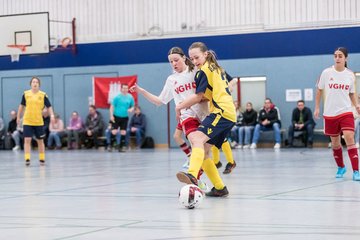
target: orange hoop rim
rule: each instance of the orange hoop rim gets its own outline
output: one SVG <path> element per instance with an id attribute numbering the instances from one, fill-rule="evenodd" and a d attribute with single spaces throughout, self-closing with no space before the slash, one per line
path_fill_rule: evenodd
<path id="1" fill-rule="evenodd" d="M 21 50 L 23 52 L 27 51 L 26 50 L 27 45 L 17 45 L 13 44 L 11 45 L 7 45 L 7 47 L 12 48 L 17 48 Z"/>

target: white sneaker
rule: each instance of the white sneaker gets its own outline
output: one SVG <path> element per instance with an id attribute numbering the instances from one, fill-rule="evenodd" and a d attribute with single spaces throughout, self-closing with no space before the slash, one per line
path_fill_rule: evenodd
<path id="1" fill-rule="evenodd" d="M 182 167 L 187 170 L 189 167 L 190 162 L 188 158 L 185 163 L 184 163 Z"/>
<path id="2" fill-rule="evenodd" d="M 249 149 L 251 147 L 249 146 L 251 145 L 247 144 L 243 146 L 243 149 Z"/>
<path id="3" fill-rule="evenodd" d="M 282 146 L 278 143 L 277 143 L 274 145 L 274 149 L 278 149 Z"/>
<path id="4" fill-rule="evenodd" d="M 328 148 L 331 148 L 332 147 L 332 143 L 330 142 L 329 141 Z"/>
<path id="5" fill-rule="evenodd" d="M 231 143 L 230 141 L 230 145 L 233 149 L 234 148 L 237 146 L 237 142 L 233 141 Z"/>
<path id="6" fill-rule="evenodd" d="M 237 149 L 242 149 L 244 147 L 240 144 L 234 147 Z"/>
<path id="7" fill-rule="evenodd" d="M 356 148 L 359 148 L 360 146 L 360 144 L 358 143 L 356 143 Z"/>
<path id="8" fill-rule="evenodd" d="M 14 151 L 16 151 L 20 149 L 20 146 L 17 145 L 11 149 Z"/>
<path id="9" fill-rule="evenodd" d="M 250 147 L 250 149 L 256 149 L 257 147 L 258 146 L 254 143 L 252 143 Z"/>
<path id="10" fill-rule="evenodd" d="M 204 192 L 209 192 L 209 189 L 205 182 L 204 182 L 199 179 L 198 180 L 198 187 Z"/>

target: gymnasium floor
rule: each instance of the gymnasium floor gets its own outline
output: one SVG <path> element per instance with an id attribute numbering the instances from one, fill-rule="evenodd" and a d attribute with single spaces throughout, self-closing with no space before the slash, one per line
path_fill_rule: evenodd
<path id="1" fill-rule="evenodd" d="M 182 185 L 176 181 L 175 175 L 185 160 L 179 149 L 162 150 L 140 150 L 123 153 L 99 151 L 47 151 L 48 164 L 44 167 L 39 167 L 38 162 L 33 160 L 31 167 L 24 167 L 22 152 L 0 151 L 0 239 L 57 239 L 91 240 L 116 239 L 245 239 L 249 240 L 266 239 L 292 240 L 315 239 L 360 239 L 360 182 L 351 181 L 352 172 L 348 171 L 344 180 L 336 180 L 334 176 L 336 169 L 329 148 L 313 149 L 280 149 L 234 150 L 234 155 L 238 165 L 232 174 L 222 176 L 230 192 L 229 198 L 220 199 L 206 198 L 199 209 L 189 210 L 179 205 L 177 195 Z M 351 165 L 345 153 L 347 168 Z"/>

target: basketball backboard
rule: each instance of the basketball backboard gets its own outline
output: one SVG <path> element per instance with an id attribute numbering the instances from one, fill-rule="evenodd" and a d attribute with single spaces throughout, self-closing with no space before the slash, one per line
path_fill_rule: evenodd
<path id="1" fill-rule="evenodd" d="M 10 15 L 0 16 L 0 27 L 1 31 L 0 42 L 0 56 L 6 56 L 11 54 L 8 45 L 21 45 L 26 46 L 26 52 L 21 54 L 32 54 L 49 53 L 49 12 L 42 12 L 40 13 L 34 13 L 24 14 Z"/>

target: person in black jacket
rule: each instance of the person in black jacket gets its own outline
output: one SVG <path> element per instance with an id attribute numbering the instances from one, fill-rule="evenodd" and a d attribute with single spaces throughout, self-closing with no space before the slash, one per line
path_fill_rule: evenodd
<path id="1" fill-rule="evenodd" d="M 146 126 L 146 119 L 145 115 L 141 112 L 141 108 L 139 106 L 135 106 L 134 109 L 134 114 L 130 120 L 129 126 L 127 131 L 126 142 L 126 146 L 130 145 L 129 144 L 130 133 L 131 134 L 135 134 L 136 138 L 136 148 L 140 148 L 141 146 L 142 140 L 145 134 Z"/>
<path id="2" fill-rule="evenodd" d="M 250 147 L 251 135 L 254 128 L 257 122 L 257 113 L 253 108 L 252 102 L 248 102 L 246 105 L 246 110 L 243 112 L 242 117 L 242 124 L 239 128 L 238 133 L 238 143 L 239 145 L 235 148 L 248 148 Z"/>
<path id="3" fill-rule="evenodd" d="M 90 104 L 89 109 L 89 113 L 86 119 L 85 126 L 85 135 L 86 147 L 91 149 L 93 144 L 97 149 L 99 145 L 98 139 L 97 138 L 102 135 L 104 127 L 103 117 L 102 117 L 101 113 L 97 111 L 95 106 Z"/>
<path id="4" fill-rule="evenodd" d="M 281 124 L 278 111 L 274 104 L 272 102 L 270 98 L 266 98 L 265 101 L 264 106 L 259 112 L 258 122 L 255 127 L 252 144 L 251 144 L 250 148 L 255 149 L 260 136 L 260 131 L 269 131 L 273 130 L 274 132 L 275 143 L 274 148 L 276 149 L 280 148 L 281 138 L 281 134 L 280 130 Z"/>
<path id="5" fill-rule="evenodd" d="M 302 99 L 297 102 L 297 107 L 293 110 L 292 117 L 292 123 L 289 127 L 288 132 L 288 137 L 289 147 L 292 147 L 293 145 L 294 132 L 299 131 L 306 132 L 307 136 L 307 145 L 310 149 L 311 148 L 313 144 L 313 132 L 315 125 L 315 123 L 313 119 L 312 112 L 309 108 L 305 107 L 305 103 Z"/>

